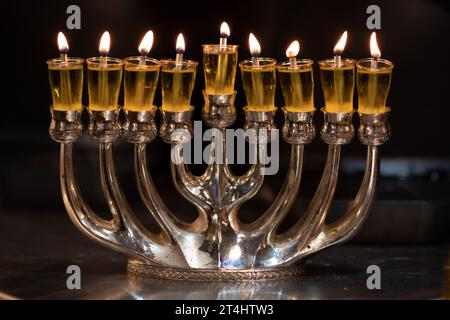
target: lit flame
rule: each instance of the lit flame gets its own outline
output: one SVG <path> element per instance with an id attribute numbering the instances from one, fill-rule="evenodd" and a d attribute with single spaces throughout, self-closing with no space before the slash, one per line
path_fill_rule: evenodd
<path id="1" fill-rule="evenodd" d="M 221 37 L 226 38 L 228 38 L 230 35 L 230 29 L 229 25 L 225 22 L 224 21 L 221 25 L 220 29 L 220 33 Z"/>
<path id="2" fill-rule="evenodd" d="M 142 56 L 147 56 L 150 51 L 152 47 L 154 38 L 153 32 L 152 31 L 148 31 L 143 38 L 139 46 L 139 51 Z"/>
<path id="3" fill-rule="evenodd" d="M 381 57 L 381 53 L 377 43 L 376 34 L 374 31 L 371 35 L 370 40 L 370 46 L 371 56 L 376 59 Z"/>
<path id="4" fill-rule="evenodd" d="M 334 48 L 334 54 L 337 55 L 342 55 L 343 52 L 346 45 L 347 39 L 347 31 L 345 31 L 342 35 L 338 42 L 337 43 Z"/>
<path id="5" fill-rule="evenodd" d="M 111 38 L 110 39 L 110 35 L 108 31 L 105 31 L 102 36 L 100 41 L 99 50 L 101 56 L 106 56 L 109 54 Z"/>
<path id="6" fill-rule="evenodd" d="M 60 53 L 66 53 L 70 50 L 69 49 L 68 43 L 66 38 L 62 32 L 59 32 L 58 35 L 58 45 Z"/>
<path id="7" fill-rule="evenodd" d="M 182 33 L 180 33 L 177 38 L 176 45 L 176 49 L 177 53 L 184 53 L 185 51 L 185 41 L 183 36 Z"/>
<path id="8" fill-rule="evenodd" d="M 254 35 L 252 34 L 254 33 L 250 33 L 249 38 L 249 43 L 250 51 L 252 56 L 259 56 L 259 55 L 261 51 L 261 47 L 258 41 Z"/>
<path id="9" fill-rule="evenodd" d="M 293 58 L 297 56 L 300 50 L 300 43 L 296 40 L 294 41 L 293 41 L 287 49 L 286 52 L 286 56 L 289 58 Z"/>

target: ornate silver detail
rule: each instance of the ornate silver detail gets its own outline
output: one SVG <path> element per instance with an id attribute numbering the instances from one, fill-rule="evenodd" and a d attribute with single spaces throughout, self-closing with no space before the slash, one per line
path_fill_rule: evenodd
<path id="1" fill-rule="evenodd" d="M 332 113 L 326 112 L 324 108 L 321 109 L 324 115 L 324 121 L 323 125 L 321 129 L 321 137 L 324 142 L 328 144 L 340 145 L 344 145 L 350 143 L 354 136 L 354 128 L 352 122 L 353 111 L 351 112 Z"/>
<path id="2" fill-rule="evenodd" d="M 272 129 L 276 129 L 276 125 L 274 121 L 276 111 L 275 107 L 273 111 L 257 111 L 249 110 L 246 106 L 242 109 L 244 110 L 245 120 L 244 129 L 249 133 L 254 132 L 254 134 L 248 134 L 247 137 L 250 143 L 266 143 L 267 139 L 270 141 L 274 138 L 271 133 Z M 263 133 L 267 136 L 262 136 Z"/>
<path id="3" fill-rule="evenodd" d="M 64 143 L 74 142 L 78 141 L 81 137 L 83 132 L 83 125 L 81 121 L 81 117 L 83 109 L 71 111 L 64 111 L 54 110 L 52 105 L 50 108 L 51 116 L 51 121 L 49 129 L 49 133 L 52 139 L 57 142 Z"/>
<path id="4" fill-rule="evenodd" d="M 119 109 L 114 110 L 102 111 L 94 111 L 88 109 L 90 120 L 88 130 L 88 134 L 91 140 L 95 142 L 102 143 L 102 142 L 109 143 L 116 141 L 121 135 L 121 126 L 118 121 Z"/>
<path id="5" fill-rule="evenodd" d="M 155 120 L 155 115 L 158 107 L 154 107 L 152 110 L 136 111 L 124 110 L 126 117 L 126 121 L 123 127 L 124 136 L 127 141 L 131 143 L 148 143 L 152 141 L 156 138 L 157 132 L 157 128 Z"/>
<path id="6" fill-rule="evenodd" d="M 291 144 L 307 144 L 313 141 L 316 135 L 316 131 L 313 119 L 315 111 L 307 112 L 294 112 L 288 111 L 285 106 L 282 110 L 285 117 L 285 121 L 283 127 L 283 137 L 285 142 Z"/>
<path id="7" fill-rule="evenodd" d="M 192 118 L 194 110 L 194 107 L 190 107 L 190 109 L 186 111 L 170 111 L 164 110 L 160 107 L 160 111 L 162 115 L 162 122 L 160 128 L 160 135 L 163 141 L 167 143 L 171 143 L 186 142 L 186 133 L 189 133 L 192 137 L 193 131 Z"/>
<path id="8" fill-rule="evenodd" d="M 203 91 L 205 102 L 202 112 L 202 117 L 206 124 L 211 127 L 218 128 L 225 128 L 231 126 L 235 122 L 236 118 L 236 113 L 235 109 L 234 102 L 236 95 L 236 91 L 232 94 L 228 95 L 210 95 Z"/>
<path id="9" fill-rule="evenodd" d="M 385 112 L 380 114 L 363 114 L 359 113 L 360 119 L 360 126 L 358 130 L 358 136 L 361 143 L 365 145 L 381 145 L 388 141 L 390 137 L 391 133 L 390 126 L 388 120 L 390 110 L 391 109 L 387 107 Z"/>
<path id="10" fill-rule="evenodd" d="M 276 280 L 294 278 L 300 277 L 303 272 L 303 265 L 298 265 L 287 267 L 268 269 L 250 269 L 246 270 L 226 269 L 212 269 L 208 270 L 184 269 L 165 268 L 134 260 L 128 260 L 128 271 L 133 274 L 140 276 L 156 279 L 160 279 L 186 281 L 247 281 Z"/>

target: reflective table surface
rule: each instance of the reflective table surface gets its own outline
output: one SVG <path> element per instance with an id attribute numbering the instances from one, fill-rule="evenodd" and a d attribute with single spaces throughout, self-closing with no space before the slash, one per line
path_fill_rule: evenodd
<path id="1" fill-rule="evenodd" d="M 90 241 L 75 229 L 64 212 L 46 213 L 2 212 L 0 216 L 0 299 L 441 299 L 448 295 L 449 282 L 448 271 L 448 247 L 444 245 L 356 245 L 352 244 L 331 248 L 313 257 L 306 262 L 303 276 L 297 279 L 261 282 L 221 283 L 170 281 L 144 279 L 126 273 L 126 259 L 121 256 Z M 66 272 L 69 265 L 78 265 L 81 270 L 81 290 L 68 290 L 66 283 L 69 276 Z M 371 265 L 378 265 L 381 271 L 381 290 L 368 290 L 367 285 L 368 274 L 366 269 Z"/>

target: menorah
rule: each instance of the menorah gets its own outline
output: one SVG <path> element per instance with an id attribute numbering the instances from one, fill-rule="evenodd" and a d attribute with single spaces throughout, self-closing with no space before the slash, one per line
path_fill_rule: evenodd
<path id="1" fill-rule="evenodd" d="M 388 108 L 383 106 L 382 112 L 359 113 L 358 139 L 368 148 L 365 171 L 358 193 L 340 218 L 328 225 L 325 220 L 332 204 L 337 184 L 342 146 L 351 142 L 354 136 L 353 110 L 330 112 L 328 106 L 322 109 L 324 120 L 319 134 L 328 147 L 328 152 L 322 176 L 315 194 L 299 220 L 282 233 L 276 231 L 291 209 L 299 193 L 305 145 L 313 141 L 316 131 L 313 119 L 315 110 L 299 111 L 289 106 L 282 108 L 284 119 L 281 136 L 290 146 L 290 162 L 284 183 L 270 207 L 251 223 L 243 223 L 238 216 L 241 206 L 255 195 L 264 182 L 263 165 L 259 158 L 243 176 L 237 176 L 231 171 L 227 159 L 225 130 L 236 121 L 236 110 L 234 104 L 235 93 L 210 93 L 208 85 L 204 92 L 205 102 L 202 111 L 202 120 L 210 127 L 222 134 L 212 140 L 213 159 L 201 176 L 193 175 L 189 170 L 182 153 L 178 149 L 192 133 L 194 107 L 184 104 L 182 108 L 165 108 L 165 100 L 159 111 L 162 119 L 159 128 L 160 139 L 170 144 L 177 159 L 170 164 L 172 181 L 177 191 L 196 208 L 198 215 L 194 222 L 188 223 L 182 220 L 165 205 L 155 186 L 148 168 L 147 147 L 157 136 L 158 131 L 155 117 L 159 108 L 152 106 L 140 109 L 123 108 L 126 121 L 122 124 L 118 118 L 121 109 L 115 103 L 113 109 L 95 109 L 94 95 L 90 92 L 88 137 L 99 145 L 99 157 L 101 185 L 113 219 L 109 220 L 102 219 L 90 208 L 81 194 L 73 164 L 73 146 L 83 134 L 82 108 L 59 110 L 52 105 L 50 131 L 51 138 L 60 143 L 60 179 L 64 203 L 69 216 L 78 229 L 91 239 L 128 257 L 128 271 L 143 276 L 171 279 L 206 280 L 251 280 L 293 277 L 301 274 L 304 259 L 330 246 L 344 242 L 356 234 L 367 217 L 374 199 L 379 168 L 379 147 L 389 139 Z M 256 91 L 260 89 L 271 90 L 266 84 L 268 78 L 251 76 L 246 84 L 245 72 L 268 72 L 275 77 L 275 65 L 271 59 L 259 58 L 240 63 L 248 105 L 244 107 L 245 121 L 244 129 L 257 133 L 248 142 L 258 148 L 269 139 L 276 125 L 274 118 L 276 111 L 272 104 L 259 104 L 259 108 L 251 100 L 261 98 Z M 113 156 L 113 143 L 122 137 L 134 145 L 134 164 L 137 186 L 143 203 L 160 228 L 159 234 L 151 232 L 143 226 L 129 205 L 117 177 Z M 193 66 L 189 61 L 180 59 L 158 63 L 153 60 L 140 65 L 137 58 L 137 68 L 156 67 L 162 64 L 162 88 L 167 91 L 164 72 L 188 72 Z M 312 61 L 291 60 L 300 78 L 294 91 L 299 89 L 304 103 L 310 94 L 312 77 L 305 81 L 301 72 L 312 73 Z M 332 72 L 354 72 L 353 59 L 339 60 Z M 222 48 L 214 46 L 214 54 L 229 53 L 237 55 L 237 47 L 221 43 Z M 338 94 L 338 101 L 349 91 L 353 92 L 353 83 L 346 83 Z M 115 60 L 106 60 L 103 71 L 117 67 Z M 101 78 L 91 75 L 89 79 L 90 91 Z M 88 59 L 88 73 L 97 70 Z M 117 90 L 110 86 L 107 99 Z M 211 53 L 211 47 L 204 47 L 204 53 Z M 170 87 L 171 93 L 185 94 Z M 56 59 L 58 64 L 65 64 L 60 59 Z M 363 68 L 365 61 L 357 63 Z M 231 83 L 234 90 L 234 74 Z M 173 94 L 172 100 L 180 98 Z"/>

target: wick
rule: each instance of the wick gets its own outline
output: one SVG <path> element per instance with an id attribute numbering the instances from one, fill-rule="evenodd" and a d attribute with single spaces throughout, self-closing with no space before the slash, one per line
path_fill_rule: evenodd
<path id="1" fill-rule="evenodd" d="M 176 62 L 175 60 L 176 69 L 179 70 L 182 68 L 183 57 L 183 53 L 182 51 L 178 51 L 176 55 Z"/>
<path id="2" fill-rule="evenodd" d="M 252 56 L 252 63 L 253 67 L 257 67 L 258 68 L 260 67 L 259 60 L 257 56 Z"/>
<path id="3" fill-rule="evenodd" d="M 340 67 L 342 66 L 341 57 L 340 55 L 335 55 L 334 58 L 334 63 L 336 67 Z"/>
<path id="4" fill-rule="evenodd" d="M 376 57 L 372 59 L 371 62 L 371 69 L 378 69 L 378 62 L 379 58 L 377 57 Z"/>
<path id="5" fill-rule="evenodd" d="M 139 65 L 143 65 L 142 66 L 146 64 L 146 60 L 147 56 L 145 55 L 141 55 L 139 59 Z"/>
<path id="6" fill-rule="evenodd" d="M 298 69 L 297 68 L 297 60 L 295 56 L 294 57 L 290 57 L 289 60 L 290 62 L 289 69 L 294 70 Z"/>
<path id="7" fill-rule="evenodd" d="M 107 65 L 107 56 L 105 55 L 101 55 L 100 58 L 100 64 L 102 67 L 106 67 Z"/>
<path id="8" fill-rule="evenodd" d="M 63 52 L 64 53 L 60 53 L 60 58 L 62 62 L 63 63 L 67 63 L 68 61 L 67 53 Z"/>
<path id="9" fill-rule="evenodd" d="M 220 40 L 219 46 L 221 51 L 224 51 L 226 49 L 227 43 L 227 37 L 223 36 L 222 37 L 221 35 Z"/>

